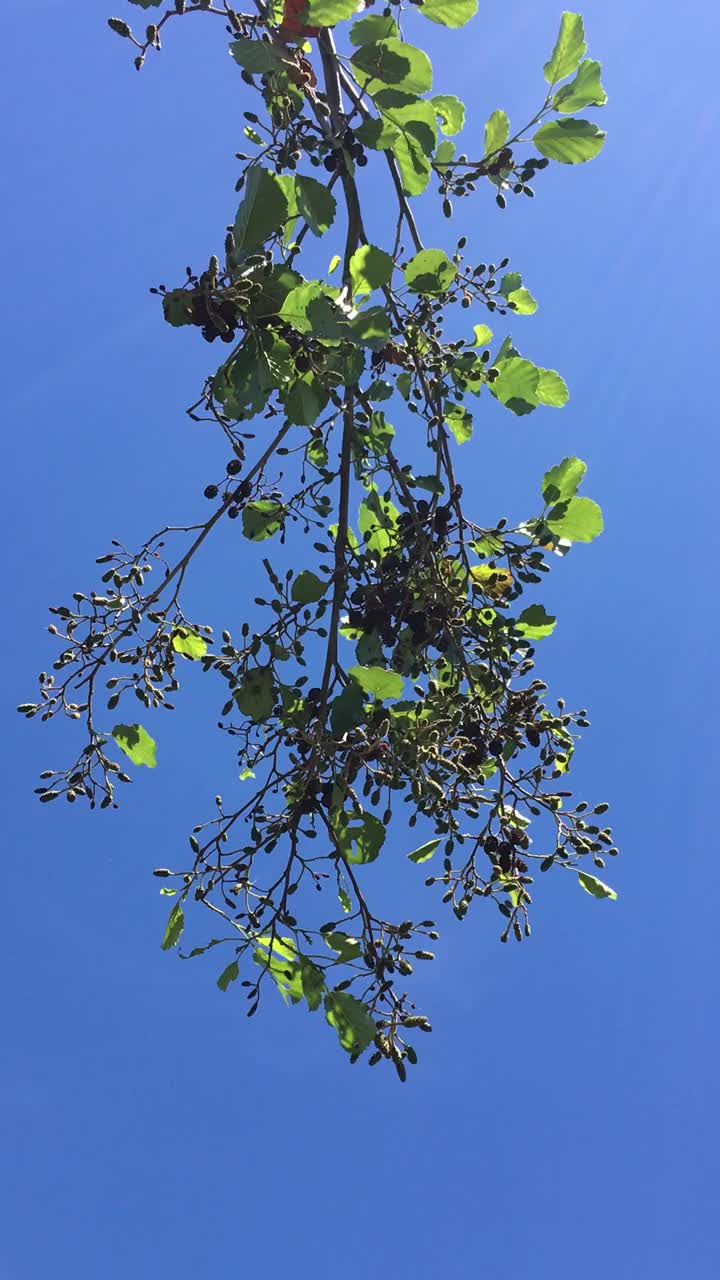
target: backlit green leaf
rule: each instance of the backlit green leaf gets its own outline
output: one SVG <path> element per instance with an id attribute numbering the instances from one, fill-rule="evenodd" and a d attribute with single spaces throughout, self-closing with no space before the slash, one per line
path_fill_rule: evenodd
<path id="1" fill-rule="evenodd" d="M 359 818 L 340 809 L 333 819 L 333 823 L 341 853 L 350 864 L 365 864 L 375 861 L 384 842 L 386 833 L 385 825 L 373 814 L 365 813 Z"/>
<path id="2" fill-rule="evenodd" d="M 184 927 L 184 915 L 181 903 L 179 902 L 173 906 L 169 915 L 162 943 L 161 944 L 161 949 L 168 950 L 176 946 L 182 934 Z"/>
<path id="3" fill-rule="evenodd" d="M 404 685 L 403 677 L 399 673 L 378 667 L 371 667 L 357 666 L 350 669 L 348 674 L 353 677 L 365 692 L 379 699 L 396 698 L 402 696 Z"/>
<path id="4" fill-rule="evenodd" d="M 372 1042 L 376 1033 L 376 1025 L 367 1006 L 347 992 L 327 992 L 324 1004 L 327 1022 L 336 1030 L 342 1048 L 354 1056 L 361 1054 Z"/>
<path id="5" fill-rule="evenodd" d="M 440 839 L 434 839 L 427 842 L 406 856 L 415 863 L 423 863 L 430 859 L 433 855 L 440 843 Z"/>
<path id="6" fill-rule="evenodd" d="M 455 135 L 462 130 L 465 120 L 465 104 L 454 95 L 436 95 L 431 100 L 436 114 L 440 120 L 444 132 L 448 135 Z"/>
<path id="7" fill-rule="evenodd" d="M 280 62 L 279 54 L 275 46 L 266 42 L 247 38 L 236 40 L 230 44 L 229 49 L 234 60 L 242 67 L 252 73 L 267 73 L 277 70 Z"/>
<path id="8" fill-rule="evenodd" d="M 594 876 L 586 872 L 579 871 L 578 878 L 580 884 L 590 895 L 599 899 L 604 898 L 612 900 L 617 900 L 618 895 L 616 891 L 606 884 Z"/>
<path id="9" fill-rule="evenodd" d="M 256 723 L 266 720 L 272 714 L 277 697 L 272 670 L 269 666 L 250 669 L 244 676 L 239 686 L 235 691 L 234 698 L 239 710 Z"/>
<path id="10" fill-rule="evenodd" d="M 510 134 L 510 125 L 509 118 L 503 109 L 497 109 L 489 117 L 485 125 L 485 156 L 489 156 L 504 147 Z"/>
<path id="11" fill-rule="evenodd" d="M 323 934 L 324 940 L 329 948 L 337 953 L 337 963 L 347 963 L 359 957 L 362 952 L 362 945 L 359 939 L 352 937 L 341 931 L 334 931 Z"/>
<path id="12" fill-rule="evenodd" d="M 393 259 L 388 253 L 372 245 L 363 245 L 355 251 L 350 261 L 350 275 L 353 293 L 369 293 L 389 282 L 394 268 Z"/>
<path id="13" fill-rule="evenodd" d="M 573 73 L 576 69 L 587 50 L 582 15 L 566 11 L 562 15 L 560 28 L 557 40 L 550 59 L 544 66 L 545 79 L 551 85 Z"/>
<path id="14" fill-rule="evenodd" d="M 604 524 L 600 507 L 593 500 L 583 497 L 573 497 L 566 501 L 559 503 L 551 509 L 545 519 L 545 523 L 556 536 L 571 542 L 589 542 L 603 532 Z"/>
<path id="15" fill-rule="evenodd" d="M 332 702 L 330 712 L 330 724 L 333 733 L 336 737 L 340 737 L 365 721 L 365 697 L 361 688 L 355 681 L 350 680 L 343 691 Z"/>
<path id="16" fill-rule="evenodd" d="M 515 626 L 526 638 L 535 640 L 547 637 L 554 631 L 557 618 L 547 613 L 542 605 L 532 605 L 525 609 L 516 621 Z"/>
<path id="17" fill-rule="evenodd" d="M 373 43 L 380 40 L 398 36 L 398 26 L 391 16 L 376 14 L 359 19 L 351 28 L 349 34 L 350 43 L 355 47 Z"/>
<path id="18" fill-rule="evenodd" d="M 175 651 L 193 660 L 201 659 L 207 653 L 207 642 L 199 635 L 184 627 L 174 629 L 172 636 L 172 646 Z"/>
<path id="19" fill-rule="evenodd" d="M 357 11 L 357 0 L 307 0 L 303 20 L 309 25 L 323 27 L 330 27 L 335 25 L 340 21 L 352 17 Z"/>
<path id="20" fill-rule="evenodd" d="M 372 44 L 362 45 L 352 56 L 351 60 L 360 83 L 371 93 L 382 85 L 389 85 L 408 94 L 421 94 L 432 88 L 432 68 L 430 60 L 425 52 L 395 37 L 391 37 Z"/>
<path id="21" fill-rule="evenodd" d="M 406 266 L 404 273 L 406 282 L 411 291 L 426 295 L 433 296 L 442 294 L 452 285 L 458 270 L 444 252 L 436 249 L 424 249 L 415 255 Z"/>
<path id="22" fill-rule="evenodd" d="M 313 233 L 317 236 L 322 236 L 330 227 L 334 221 L 336 209 L 336 201 L 331 191 L 322 183 L 313 178 L 304 176 L 298 176 L 294 179 L 299 213 L 305 220 Z"/>
<path id="23" fill-rule="evenodd" d="M 249 503 L 243 508 L 242 517 L 243 530 L 245 537 L 252 541 L 262 541 L 272 536 L 281 528 L 284 517 L 284 508 L 281 503 L 270 500 L 264 499 Z"/>
<path id="24" fill-rule="evenodd" d="M 288 202 L 280 184 L 274 174 L 258 165 L 253 165 L 246 181 L 244 196 L 237 213 L 234 229 L 236 251 L 249 251 L 264 243 L 268 236 L 281 227 L 289 216 Z"/>
<path id="25" fill-rule="evenodd" d="M 476 14 L 478 6 L 478 0 L 425 0 L 420 10 L 421 15 L 436 23 L 449 28 L 458 28 L 464 26 Z"/>
<path id="26" fill-rule="evenodd" d="M 493 335 L 493 331 L 485 324 L 479 324 L 474 326 L 475 346 L 484 347 L 489 343 Z"/>
<path id="27" fill-rule="evenodd" d="M 536 396 L 539 403 L 549 407 L 563 407 L 569 399 L 569 391 L 563 378 L 554 370 L 539 368 L 539 375 Z"/>
<path id="28" fill-rule="evenodd" d="M 593 123 L 585 120 L 570 118 L 547 122 L 538 129 L 533 138 L 535 145 L 542 155 L 566 164 L 573 164 L 585 162 L 597 156 L 604 145 L 606 134 Z"/>
<path id="29" fill-rule="evenodd" d="M 472 436 L 473 424 L 472 414 L 465 408 L 459 405 L 453 405 L 446 408 L 445 422 L 451 431 L 457 443 L 462 444 L 468 441 Z"/>
<path id="30" fill-rule="evenodd" d="M 590 105 L 603 106 L 607 101 L 607 95 L 601 83 L 601 66 L 599 62 L 588 59 L 581 63 L 573 80 L 559 89 L 554 96 L 552 105 L 556 111 L 567 114 L 580 110 Z"/>
<path id="31" fill-rule="evenodd" d="M 231 983 L 235 981 L 239 975 L 239 961 L 235 958 L 223 971 L 219 976 L 217 980 L 217 985 L 220 990 L 226 991 Z"/>
<path id="32" fill-rule="evenodd" d="M 296 603 L 307 604 L 314 603 L 320 600 L 327 590 L 328 584 L 322 581 L 311 571 L 306 570 L 300 572 L 296 577 L 291 590 L 291 597 Z"/>
<path id="33" fill-rule="evenodd" d="M 143 765 L 150 768 L 156 767 L 156 743 L 141 724 L 128 725 L 118 724 L 112 729 L 112 736 L 122 750 L 130 759 L 133 763 L 139 766 Z"/>
<path id="34" fill-rule="evenodd" d="M 545 473 L 542 484 L 542 495 L 546 504 L 553 504 L 574 497 L 580 484 L 586 473 L 587 469 L 586 463 L 577 457 L 566 457 L 562 462 Z"/>

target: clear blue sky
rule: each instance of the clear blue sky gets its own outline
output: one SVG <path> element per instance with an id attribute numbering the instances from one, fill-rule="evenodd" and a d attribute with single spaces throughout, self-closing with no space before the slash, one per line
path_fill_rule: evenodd
<path id="1" fill-rule="evenodd" d="M 202 266 L 232 217 L 244 91 L 213 20 L 191 19 L 170 31 L 164 52 L 137 77 L 122 42 L 106 31 L 101 0 L 3 0 L 2 38 L 4 318 L 2 405 L 6 426 L 3 711 L 4 852 L 0 955 L 5 1033 L 0 1072 L 0 1272 L 10 1280 L 233 1279 L 240 1276 L 496 1278 L 512 1272 L 532 1280 L 663 1280 L 711 1272 L 716 1246 L 718 862 L 711 762 L 716 749 L 717 370 L 718 85 L 716 4 L 586 0 L 590 53 L 605 64 L 607 149 L 591 166 L 541 174 L 534 203 L 516 201 L 503 216 L 486 192 L 460 210 L 477 259 L 510 256 L 541 303 L 537 317 L 516 322 L 527 355 L 564 373 L 572 392 L 568 408 L 520 419 L 494 414 L 461 456 L 480 519 L 531 514 L 541 472 L 570 452 L 588 460 L 587 492 L 604 505 L 607 534 L 555 568 L 544 601 L 561 619 L 541 658 L 554 690 L 592 713 L 577 769 L 578 789 L 609 800 L 625 856 L 607 870 L 621 899 L 598 903 L 559 877 L 540 888 L 531 943 L 501 947 L 496 914 L 477 909 L 462 926 L 447 919 L 436 965 L 423 967 L 419 992 L 436 1025 L 408 1085 L 347 1062 L 318 1018 L 268 998 L 256 1021 L 247 1024 L 238 991 L 218 992 L 212 957 L 185 965 L 158 949 L 166 910 L 151 876 L 233 780 L 233 751 L 213 730 L 215 697 L 194 671 L 178 714 L 161 720 L 161 767 L 140 777 L 117 815 L 39 806 L 32 795 L 37 770 L 69 756 L 68 730 L 46 731 L 13 715 L 49 658 L 45 606 L 93 583 L 94 559 L 115 535 L 132 542 L 157 524 L 204 514 L 201 489 L 223 464 L 220 446 L 182 416 L 206 368 L 209 350 L 194 334 L 165 328 L 148 285 L 180 282 L 186 262 Z M 502 105 L 516 121 L 535 104 L 561 6 L 548 0 L 483 1 L 481 17 L 458 35 L 421 24 L 436 63 L 436 89 L 466 98 L 476 140 L 486 114 Z M 237 625 L 256 586 L 256 553 L 227 529 L 206 558 L 193 603 L 216 626 Z M 405 835 L 398 831 L 368 875 L 406 876 Z M 427 242 L 447 247 L 447 225 L 423 211 Z M 377 209 L 386 191 L 377 166 Z"/>

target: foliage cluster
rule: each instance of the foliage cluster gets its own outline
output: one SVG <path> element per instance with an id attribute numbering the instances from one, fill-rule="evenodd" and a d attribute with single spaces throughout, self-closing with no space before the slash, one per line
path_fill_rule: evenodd
<path id="1" fill-rule="evenodd" d="M 67 715 L 84 729 L 84 744 L 68 769 L 44 772 L 38 798 L 113 807 L 131 766 L 156 767 L 156 741 L 129 708 L 172 709 L 184 663 L 193 663 L 221 685 L 220 726 L 238 745 L 240 793 L 192 831 L 188 856 L 154 872 L 173 901 L 162 946 L 180 948 L 189 904 L 207 911 L 212 934 L 184 955 L 222 946 L 227 955 L 217 984 L 244 986 L 252 1015 L 266 984 L 276 985 L 286 1001 L 320 1009 L 353 1061 L 370 1048 L 369 1062 L 390 1061 L 401 1080 L 417 1058 L 414 1033 L 431 1029 L 408 990 L 414 965 L 433 958 L 434 920 L 387 920 L 369 895 L 391 821 L 420 827 L 407 874 L 423 878 L 460 921 L 482 900 L 500 912 L 503 941 L 529 936 L 534 873 L 570 874 L 595 898 L 616 896 L 595 874 L 616 851 L 601 805 L 573 801 L 565 782 L 586 713 L 550 703 L 535 670 L 535 648 L 556 626 L 540 601 L 525 599 L 559 557 L 602 532 L 600 507 L 580 491 L 586 465 L 570 457 L 549 468 L 539 484 L 536 509 L 520 523 L 481 525 L 465 512 L 456 456 L 470 453 L 481 397 L 492 397 L 512 416 L 563 407 L 569 394 L 562 376 L 525 356 L 510 333 L 497 340 L 477 310 L 502 323 L 534 314 L 537 301 L 510 263 L 469 262 L 463 235 L 449 249 L 424 245 L 413 208 L 415 197 L 436 195 L 449 221 L 459 201 L 487 192 L 500 205 L 530 198 L 552 163 L 576 165 L 598 155 L 605 133 L 580 113 L 606 103 L 598 63 L 587 57 L 582 18 L 567 12 L 539 82 L 538 110 L 519 130 L 499 108 L 486 119 L 483 155 L 457 152 L 466 107 L 455 95 L 434 91 L 431 58 L 404 36 L 409 18 L 460 29 L 474 16 L 478 0 L 400 0 L 358 17 L 356 0 L 271 0 L 247 15 L 215 0 L 130 0 L 150 22 L 138 35 L 124 19 L 108 20 L 142 68 L 176 20 L 201 12 L 223 24 L 242 87 L 257 98 L 256 110 L 246 110 L 237 212 L 220 252 L 176 287 L 155 289 L 170 326 L 193 326 L 226 348 L 189 413 L 220 431 L 229 450 L 225 473 L 206 484 L 210 516 L 180 528 L 163 527 L 134 551 L 117 542 L 100 558 L 101 584 L 51 611 L 60 655 L 40 680 L 40 698 L 19 708 L 28 718 Z M 186 614 L 182 591 L 197 552 L 221 521 L 236 521 L 241 559 L 259 547 L 268 582 L 264 624 L 216 639 L 210 625 Z M 390 201 L 383 244 L 369 242 L 361 181 L 369 160 Z M 302 272 L 309 237 L 333 242 L 339 231 L 343 242 L 322 279 Z M 393 415 L 415 426 L 425 465 L 398 457 Z M 291 537 L 299 569 L 278 571 L 271 546 Z"/>

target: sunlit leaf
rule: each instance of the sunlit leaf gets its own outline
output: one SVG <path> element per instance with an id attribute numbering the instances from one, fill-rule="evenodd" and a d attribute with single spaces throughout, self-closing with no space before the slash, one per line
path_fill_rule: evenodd
<path id="1" fill-rule="evenodd" d="M 262 541 L 272 536 L 281 528 L 284 517 L 284 508 L 281 503 L 265 499 L 249 503 L 243 508 L 242 517 L 243 530 L 245 537 L 252 541 Z"/>
<path id="2" fill-rule="evenodd" d="M 327 590 L 328 584 L 322 581 L 311 571 L 306 570 L 300 572 L 296 577 L 291 590 L 291 598 L 298 603 L 305 604 L 315 603 L 321 599 Z"/>
<path id="3" fill-rule="evenodd" d="M 599 899 L 606 898 L 612 900 L 617 900 L 618 896 L 617 892 L 609 886 L 594 876 L 586 872 L 579 871 L 577 874 L 580 885 L 592 896 Z"/>
<path id="4" fill-rule="evenodd" d="M 547 637 L 553 632 L 557 619 L 547 613 L 542 605 L 533 605 L 526 608 L 520 615 L 515 624 L 516 629 L 527 638 L 535 640 Z"/>
<path id="5" fill-rule="evenodd" d="M 204 638 L 188 629 L 180 626 L 172 632 L 172 647 L 177 652 L 192 660 L 198 660 L 207 654 L 207 643 Z"/>
<path id="6" fill-rule="evenodd" d="M 435 112 L 441 122 L 443 132 L 449 135 L 455 135 L 462 130 L 465 120 L 465 104 L 454 95 L 436 95 L 431 100 Z"/>
<path id="7" fill-rule="evenodd" d="M 372 245 L 363 245 L 355 251 L 350 261 L 350 275 L 353 293 L 369 293 L 389 282 L 393 272 L 394 266 L 392 257 L 384 251 Z"/>
<path id="8" fill-rule="evenodd" d="M 258 165 L 253 165 L 247 178 L 243 199 L 239 207 L 235 222 L 234 233 L 236 250 L 249 251 L 264 243 L 267 237 L 282 226 L 288 217 L 288 202 L 280 184 L 274 174 Z"/>
<path id="9" fill-rule="evenodd" d="M 404 685 L 403 677 L 396 672 L 377 667 L 356 666 L 350 669 L 348 674 L 356 680 L 365 693 L 370 694 L 379 699 L 396 698 L 402 696 Z"/>
<path id="10" fill-rule="evenodd" d="M 577 68 L 587 49 L 583 20 L 580 14 L 566 11 L 562 15 L 559 34 L 550 59 L 544 66 L 545 79 L 551 85 L 573 73 Z"/>
<path id="11" fill-rule="evenodd" d="M 336 209 L 336 201 L 331 191 L 322 183 L 311 177 L 298 175 L 295 179 L 295 184 L 298 208 L 300 214 L 305 220 L 313 233 L 317 236 L 322 236 L 330 227 L 334 221 Z"/>
<path id="12" fill-rule="evenodd" d="M 421 15 L 436 23 L 449 28 L 458 28 L 464 26 L 476 14 L 478 6 L 478 0 L 425 0 L 420 10 Z"/>
<path id="13" fill-rule="evenodd" d="M 172 907 L 169 915 L 161 947 L 164 950 L 169 950 L 176 946 L 182 934 L 184 927 L 184 916 L 182 904 L 179 902 Z"/>
<path id="14" fill-rule="evenodd" d="M 409 289 L 414 292 L 431 296 L 439 295 L 447 291 L 453 282 L 458 270 L 442 250 L 432 249 L 424 249 L 417 253 L 408 263 L 404 271 L 405 279 Z"/>
<path id="15" fill-rule="evenodd" d="M 574 497 L 581 482 L 587 471 L 587 463 L 576 457 L 566 457 L 562 462 L 545 473 L 542 484 L 542 495 L 546 504 L 553 504 Z"/>
<path id="16" fill-rule="evenodd" d="M 423 863 L 430 859 L 433 855 L 440 843 L 440 839 L 433 839 L 422 845 L 406 856 L 415 863 Z"/>
<path id="17" fill-rule="evenodd" d="M 239 961 L 236 959 L 228 964 L 219 976 L 217 980 L 217 985 L 220 990 L 226 991 L 231 983 L 235 981 L 239 975 Z"/>
<path id="18" fill-rule="evenodd" d="M 349 34 L 350 43 L 356 47 L 373 43 L 379 40 L 387 39 L 398 35 L 398 27 L 392 16 L 387 16 L 383 14 L 373 14 L 362 18 L 355 22 L 351 28 Z"/>
<path id="19" fill-rule="evenodd" d="M 603 532 L 604 524 L 601 510 L 597 503 L 586 497 L 573 497 L 554 506 L 545 518 L 545 522 L 555 536 L 571 542 L 589 542 Z"/>
<path id="20" fill-rule="evenodd" d="M 559 89 L 553 99 L 553 106 L 557 112 L 572 113 L 589 105 L 602 106 L 607 103 L 607 95 L 601 83 L 601 66 L 599 62 L 588 59 L 581 63 L 573 80 Z"/>
<path id="21" fill-rule="evenodd" d="M 325 997 L 325 1010 L 327 1022 L 336 1030 L 342 1048 L 354 1056 L 361 1054 L 373 1040 L 376 1033 L 376 1025 L 367 1006 L 347 992 L 328 992 Z"/>
<path id="22" fill-rule="evenodd" d="M 491 114 L 486 122 L 484 135 L 485 145 L 485 156 L 491 155 L 504 147 L 510 135 L 510 121 L 504 110 L 498 109 Z"/>
<path id="23" fill-rule="evenodd" d="M 272 670 L 270 667 L 257 667 L 247 671 L 234 694 L 234 698 L 239 710 L 257 723 L 266 720 L 272 714 L 277 697 Z"/>
<path id="24" fill-rule="evenodd" d="M 112 729 L 112 736 L 122 750 L 130 759 L 133 763 L 139 766 L 143 765 L 150 768 L 156 767 L 156 744 L 154 740 L 140 724 L 127 725 L 119 724 Z"/>
<path id="25" fill-rule="evenodd" d="M 533 139 L 535 146 L 542 155 L 566 164 L 573 164 L 585 162 L 597 156 L 604 144 L 606 133 L 591 121 L 573 118 L 550 121 L 544 124 L 535 133 Z"/>
<path id="26" fill-rule="evenodd" d="M 386 833 L 385 825 L 374 814 L 366 813 L 358 818 L 340 809 L 333 818 L 333 825 L 343 857 L 351 864 L 366 864 L 375 861 L 384 842 Z"/>

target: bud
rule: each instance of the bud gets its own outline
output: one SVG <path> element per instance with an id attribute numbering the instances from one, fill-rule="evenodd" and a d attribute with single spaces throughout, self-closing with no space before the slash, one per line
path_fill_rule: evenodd
<path id="1" fill-rule="evenodd" d="M 127 38 L 131 37 L 131 29 L 127 22 L 117 18 L 111 17 L 107 20 L 109 28 L 123 38 Z"/>

